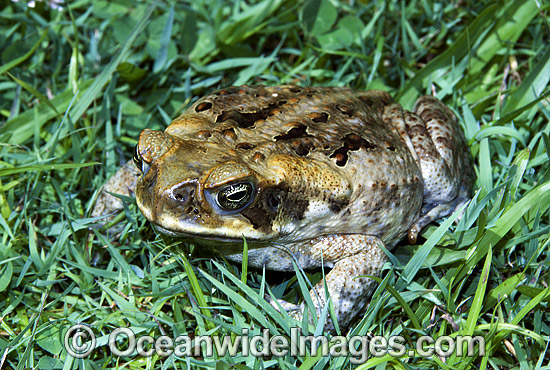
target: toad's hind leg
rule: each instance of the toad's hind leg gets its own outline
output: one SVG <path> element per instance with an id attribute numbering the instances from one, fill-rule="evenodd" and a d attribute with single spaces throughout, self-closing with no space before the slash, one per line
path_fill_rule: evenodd
<path id="1" fill-rule="evenodd" d="M 351 234 L 347 235 L 330 235 L 317 238 L 298 248 L 308 248 L 311 254 L 310 258 L 315 259 L 332 269 L 326 276 L 324 281 L 319 282 L 310 292 L 318 317 L 327 302 L 327 295 L 325 289 L 325 284 L 332 303 L 338 324 L 341 329 L 347 328 L 358 312 L 365 308 L 376 285 L 372 279 L 365 277 L 365 275 L 378 276 L 387 258 L 384 252 L 379 246 L 384 244 L 379 238 L 373 236 L 358 234 Z M 286 311 L 294 318 L 300 321 L 303 317 L 304 304 L 296 305 L 280 300 L 279 302 Z M 334 332 L 334 326 L 329 317 L 324 326 L 326 330 Z"/>
<path id="2" fill-rule="evenodd" d="M 421 168 L 424 188 L 423 200 L 424 204 L 419 219 L 414 222 L 409 229 L 408 236 L 410 242 L 415 244 L 419 231 L 428 224 L 437 219 L 450 214 L 468 200 L 471 189 L 472 172 L 469 149 L 466 145 L 463 134 L 452 111 L 437 99 L 431 96 L 423 96 L 416 101 L 414 112 L 404 111 L 393 109 L 391 113 L 399 132 L 412 149 Z"/>

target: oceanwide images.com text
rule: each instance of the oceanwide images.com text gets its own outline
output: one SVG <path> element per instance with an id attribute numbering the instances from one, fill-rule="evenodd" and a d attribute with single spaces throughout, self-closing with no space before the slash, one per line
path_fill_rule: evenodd
<path id="1" fill-rule="evenodd" d="M 221 336 L 212 335 L 196 336 L 181 335 L 175 338 L 165 335 L 156 337 L 134 333 L 130 328 L 122 327 L 114 330 L 109 334 L 107 346 L 113 355 L 121 357 L 136 356 L 149 357 L 155 355 L 166 357 L 172 356 L 181 357 L 212 357 L 216 352 L 218 356 L 235 355 L 262 357 L 305 356 L 309 354 L 336 357 L 349 355 L 351 363 L 358 364 L 366 362 L 368 358 L 388 355 L 396 357 L 415 356 L 429 357 L 435 354 L 440 357 L 447 357 L 455 354 L 460 357 L 485 354 L 485 339 L 480 336 L 441 336 L 435 339 L 429 336 L 421 336 L 413 343 L 408 343 L 403 336 L 391 336 L 387 338 L 382 336 L 353 336 L 349 337 L 339 336 L 334 337 L 302 335 L 299 328 L 292 328 L 290 337 L 281 335 L 270 336 L 268 329 L 263 329 L 260 334 L 251 333 L 249 329 L 242 329 L 240 335 L 234 336 L 229 335 Z M 69 355 L 76 358 L 84 358 L 90 356 L 98 343 L 93 330 L 87 325 L 79 324 L 69 328 L 64 336 L 64 345 Z"/>

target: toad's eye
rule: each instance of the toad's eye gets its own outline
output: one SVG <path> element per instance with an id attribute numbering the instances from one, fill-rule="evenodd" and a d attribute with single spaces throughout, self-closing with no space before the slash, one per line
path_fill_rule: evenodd
<path id="1" fill-rule="evenodd" d="M 139 149 L 139 144 L 137 144 L 134 149 L 133 159 L 134 163 L 138 169 L 144 176 L 150 168 L 150 164 L 146 162 L 140 154 Z"/>
<path id="2" fill-rule="evenodd" d="M 138 169 L 138 170 L 142 171 L 143 161 L 143 160 L 139 152 L 139 144 L 136 144 L 135 148 L 134 149 L 133 159 L 134 163 Z"/>
<path id="3" fill-rule="evenodd" d="M 242 182 L 228 185 L 222 188 L 217 192 L 216 201 L 221 210 L 228 212 L 235 213 L 247 207 L 252 201 L 254 190 L 253 184 L 248 182 Z"/>

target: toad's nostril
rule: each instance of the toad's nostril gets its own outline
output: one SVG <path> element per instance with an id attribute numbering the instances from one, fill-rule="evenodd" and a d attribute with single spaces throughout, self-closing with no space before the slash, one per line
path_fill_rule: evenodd
<path id="1" fill-rule="evenodd" d="M 181 202 L 185 202 L 186 199 L 184 195 L 177 193 L 173 195 L 175 199 Z"/>
<path id="2" fill-rule="evenodd" d="M 195 189 L 193 185 L 189 184 L 180 185 L 175 187 L 171 189 L 170 194 L 169 192 L 171 198 L 181 203 L 188 204 L 195 204 Z"/>

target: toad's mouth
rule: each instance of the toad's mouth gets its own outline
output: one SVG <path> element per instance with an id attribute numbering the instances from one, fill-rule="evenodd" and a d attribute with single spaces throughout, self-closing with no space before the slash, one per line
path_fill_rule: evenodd
<path id="1" fill-rule="evenodd" d="M 227 229 L 224 227 L 219 227 L 215 229 L 197 230 L 186 229 L 185 231 L 175 230 L 171 228 L 167 228 L 156 223 L 152 222 L 153 225 L 156 230 L 161 233 L 172 237 L 184 239 L 190 239 L 196 241 L 202 241 L 207 242 L 207 244 L 241 244 L 245 241 L 249 244 L 261 244 L 270 243 L 274 238 L 268 238 L 264 235 L 256 235 L 244 233 L 237 235 L 234 230 Z"/>
<path id="2" fill-rule="evenodd" d="M 166 235 L 203 246 L 219 251 L 224 255 L 238 255 L 243 253 L 243 247 L 245 242 L 249 250 L 259 249 L 268 247 L 273 245 L 270 241 L 247 237 L 243 235 L 239 238 L 216 235 L 210 235 L 202 233 L 187 232 L 177 232 L 165 228 L 157 224 L 153 224 L 154 228 L 159 232 Z"/>
<path id="3" fill-rule="evenodd" d="M 224 242 L 228 242 L 228 243 L 241 241 L 244 239 L 244 235 L 240 238 L 229 236 L 212 235 L 197 231 L 198 232 L 186 231 L 184 232 L 171 230 L 157 224 L 153 224 L 155 229 L 159 232 L 166 235 L 173 237 L 186 238 L 196 239 L 200 239 Z M 245 238 L 248 240 L 256 240 L 251 238 Z"/>

